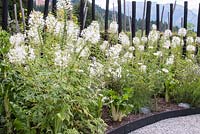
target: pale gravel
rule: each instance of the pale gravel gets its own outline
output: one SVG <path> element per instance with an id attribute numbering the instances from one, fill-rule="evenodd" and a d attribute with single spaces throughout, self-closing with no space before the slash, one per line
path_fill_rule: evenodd
<path id="1" fill-rule="evenodd" d="M 200 114 L 197 115 L 185 116 L 184 117 L 172 118 L 164 120 L 158 122 L 144 127 L 136 130 L 128 134 L 200 134 Z"/>

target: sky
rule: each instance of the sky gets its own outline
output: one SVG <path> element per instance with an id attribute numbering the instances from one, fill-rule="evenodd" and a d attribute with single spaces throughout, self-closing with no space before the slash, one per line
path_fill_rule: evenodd
<path id="1" fill-rule="evenodd" d="M 187 0 L 188 2 L 188 8 L 191 9 L 197 10 L 199 6 L 200 0 Z M 176 1 L 174 0 L 151 0 L 152 2 L 156 2 L 162 4 L 170 3 L 174 3 Z M 97 4 L 103 8 L 105 8 L 106 0 L 96 0 L 96 4 Z M 177 4 L 184 5 L 184 1 L 187 1 L 185 0 L 177 0 Z M 110 7 L 112 7 L 112 6 L 113 1 L 116 5 L 117 4 L 117 0 L 110 0 Z M 145 0 L 134 0 L 137 2 L 142 2 Z M 132 0 L 125 0 L 128 1 L 134 1 Z"/>

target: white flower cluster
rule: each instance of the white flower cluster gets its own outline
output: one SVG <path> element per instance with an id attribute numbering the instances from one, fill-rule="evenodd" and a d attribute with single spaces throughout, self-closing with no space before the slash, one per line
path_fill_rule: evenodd
<path id="1" fill-rule="evenodd" d="M 186 50 L 189 52 L 195 52 L 196 48 L 195 46 L 191 45 L 187 45 Z"/>
<path id="2" fill-rule="evenodd" d="M 139 45 L 140 43 L 140 39 L 138 37 L 134 37 L 133 40 L 133 44 L 135 45 Z"/>
<path id="3" fill-rule="evenodd" d="M 79 35 L 79 31 L 80 31 L 77 25 L 72 21 L 67 21 L 67 28 L 66 26 L 67 30 L 67 33 L 68 37 L 69 37 L 73 40 L 77 40 Z"/>
<path id="4" fill-rule="evenodd" d="M 128 36 L 123 32 L 122 31 L 119 35 L 119 40 L 122 45 L 130 45 L 130 41 Z"/>
<path id="5" fill-rule="evenodd" d="M 200 37 L 197 37 L 195 41 L 196 43 L 200 44 Z"/>
<path id="6" fill-rule="evenodd" d="M 144 44 L 148 42 L 148 38 L 146 37 L 142 37 L 141 40 L 142 43 Z"/>
<path id="7" fill-rule="evenodd" d="M 68 64 L 70 59 L 71 58 L 69 52 L 68 54 L 68 50 L 63 50 L 59 49 L 55 52 L 55 56 L 54 63 L 56 66 L 65 67 L 67 67 Z"/>
<path id="8" fill-rule="evenodd" d="M 178 31 L 178 35 L 182 37 L 185 37 L 187 33 L 187 30 L 184 28 L 180 28 Z"/>
<path id="9" fill-rule="evenodd" d="M 71 11 L 73 6 L 71 4 L 70 0 L 57 0 L 57 5 L 56 3 L 57 9 L 58 10 L 64 10 L 62 9 L 66 10 Z"/>
<path id="10" fill-rule="evenodd" d="M 93 21 L 89 27 L 83 30 L 81 34 L 83 38 L 87 41 L 92 42 L 90 43 L 95 44 L 99 42 L 100 38 L 100 30 L 99 25 L 97 21 Z"/>
<path id="11" fill-rule="evenodd" d="M 16 34 L 11 36 L 9 40 L 12 45 L 15 46 L 21 45 L 23 42 L 24 44 L 25 38 L 24 34 L 18 33 Z"/>
<path id="12" fill-rule="evenodd" d="M 50 14 L 46 17 L 45 25 L 46 24 L 47 29 L 49 32 L 53 32 L 56 26 L 57 22 L 56 17 L 55 19 L 54 15 Z"/>
<path id="13" fill-rule="evenodd" d="M 172 34 L 171 30 L 167 29 L 166 31 L 165 29 L 164 36 L 166 38 L 168 38 L 172 36 Z"/>
<path id="14" fill-rule="evenodd" d="M 110 49 L 106 51 L 106 56 L 111 58 L 114 59 L 118 59 L 119 56 L 121 51 L 122 51 L 122 45 L 118 44 L 115 45 L 109 48 Z"/>
<path id="15" fill-rule="evenodd" d="M 174 47 L 179 46 L 181 45 L 181 39 L 178 37 L 176 36 L 172 38 L 172 47 L 176 48 Z"/>
<path id="16" fill-rule="evenodd" d="M 29 25 L 32 27 L 37 28 L 35 29 L 42 28 L 43 28 L 44 24 L 44 22 L 45 22 L 43 18 L 43 14 L 41 12 L 37 11 L 32 11 L 29 17 Z"/>
<path id="17" fill-rule="evenodd" d="M 148 40 L 152 42 L 156 42 L 160 37 L 160 35 L 159 31 L 153 30 L 149 33 Z"/>
<path id="18" fill-rule="evenodd" d="M 170 40 L 166 40 L 163 45 L 163 48 L 168 49 L 170 48 L 171 44 Z"/>
<path id="19" fill-rule="evenodd" d="M 110 74 L 111 74 L 114 79 L 118 79 L 122 77 L 122 76 L 121 72 L 122 74 L 122 68 L 119 64 L 118 66 L 112 67 L 111 66 L 108 70 Z"/>
<path id="20" fill-rule="evenodd" d="M 118 25 L 116 21 L 112 21 L 109 28 L 110 33 L 118 33 Z"/>
<path id="21" fill-rule="evenodd" d="M 194 38 L 190 36 L 191 37 L 187 37 L 187 41 L 186 39 L 187 44 L 193 44 L 194 42 Z"/>
<path id="22" fill-rule="evenodd" d="M 100 50 L 104 52 L 105 50 L 106 52 L 106 50 L 109 46 L 109 42 L 107 41 L 103 41 L 103 42 L 100 46 Z"/>
<path id="23" fill-rule="evenodd" d="M 90 63 L 90 76 L 96 77 L 97 75 L 99 77 L 104 74 L 104 65 L 99 62 L 98 63 L 95 59 L 91 65 Z"/>
<path id="24" fill-rule="evenodd" d="M 139 70 L 144 73 L 146 73 L 147 67 L 147 66 L 142 63 L 138 63 L 139 67 L 140 66 Z"/>
<path id="25" fill-rule="evenodd" d="M 166 61 L 166 65 L 170 65 L 174 64 L 174 60 L 175 56 L 174 55 L 170 55 L 167 59 Z"/>

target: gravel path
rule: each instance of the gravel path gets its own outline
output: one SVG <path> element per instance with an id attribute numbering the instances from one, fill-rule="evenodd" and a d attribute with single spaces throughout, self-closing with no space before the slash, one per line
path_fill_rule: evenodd
<path id="1" fill-rule="evenodd" d="M 163 120 L 158 122 L 144 127 L 130 133 L 128 134 L 200 134 L 200 113 L 199 115 L 195 115 L 182 117 L 174 118 Z"/>

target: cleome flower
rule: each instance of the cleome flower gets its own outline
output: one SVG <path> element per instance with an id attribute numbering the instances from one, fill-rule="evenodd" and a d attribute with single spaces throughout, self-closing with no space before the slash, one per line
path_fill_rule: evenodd
<path id="1" fill-rule="evenodd" d="M 139 45 L 140 43 L 140 39 L 138 37 L 134 37 L 133 40 L 133 44 L 135 45 Z"/>
<path id="2" fill-rule="evenodd" d="M 147 43 L 148 42 L 148 38 L 146 37 L 142 37 L 141 40 L 142 43 Z"/>
<path id="3" fill-rule="evenodd" d="M 168 57 L 166 61 L 166 65 L 170 65 L 174 64 L 174 57 L 175 59 L 174 55 L 172 55 Z"/>
<path id="4" fill-rule="evenodd" d="M 187 37 L 187 41 L 186 39 L 187 44 L 193 44 L 194 42 L 194 38 L 190 36 L 191 37 Z"/>
<path id="5" fill-rule="evenodd" d="M 16 34 L 11 36 L 9 40 L 12 45 L 15 46 L 16 45 L 17 46 L 23 43 L 24 43 L 25 39 L 25 38 L 24 34 L 20 33 L 18 33 Z"/>
<path id="6" fill-rule="evenodd" d="M 67 50 L 63 50 L 63 51 L 60 49 L 58 49 L 55 53 L 54 65 L 62 67 L 67 67 L 68 64 L 71 57 L 70 56 L 70 55 Z"/>
<path id="7" fill-rule="evenodd" d="M 57 1 L 56 5 L 58 10 L 64 10 L 62 9 L 66 10 L 71 11 L 73 6 L 71 4 L 70 0 L 57 0 Z"/>
<path id="8" fill-rule="evenodd" d="M 172 34 L 171 30 L 167 29 L 166 31 L 165 29 L 164 36 L 166 38 L 168 38 L 172 36 Z"/>
<path id="9" fill-rule="evenodd" d="M 180 28 L 178 31 L 178 35 L 182 37 L 185 37 L 187 33 L 187 30 L 184 28 Z"/>
<path id="10" fill-rule="evenodd" d="M 195 41 L 196 43 L 200 44 L 200 37 L 197 37 Z"/>
<path id="11" fill-rule="evenodd" d="M 128 36 L 123 32 L 122 31 L 119 35 L 119 40 L 122 45 L 130 45 L 130 41 Z"/>
<path id="12" fill-rule="evenodd" d="M 168 49 L 169 49 L 171 45 L 170 40 L 166 40 L 164 43 L 163 48 Z"/>
<path id="13" fill-rule="evenodd" d="M 118 33 L 118 25 L 116 21 L 112 21 L 109 27 L 110 34 L 111 33 Z"/>
<path id="14" fill-rule="evenodd" d="M 179 46 L 180 46 L 181 42 L 181 39 L 178 37 L 176 36 L 172 38 L 172 45 L 171 43 L 172 47 L 176 48 L 174 47 Z"/>
<path id="15" fill-rule="evenodd" d="M 158 31 L 154 30 L 153 30 L 149 33 L 148 40 L 152 42 L 156 42 L 160 37 L 160 33 Z"/>
<path id="16" fill-rule="evenodd" d="M 44 22 L 45 22 L 43 18 L 43 14 L 41 12 L 37 11 L 32 11 L 29 17 L 29 22 L 28 20 L 30 27 L 33 27 L 37 29 L 39 28 L 43 28 L 44 26 Z"/>
<path id="17" fill-rule="evenodd" d="M 194 52 L 196 49 L 196 47 L 192 45 L 188 45 L 186 48 L 187 51 L 190 52 Z"/>

